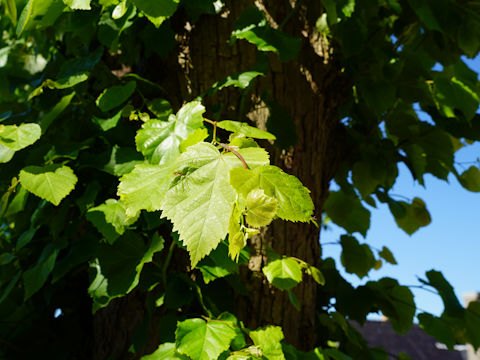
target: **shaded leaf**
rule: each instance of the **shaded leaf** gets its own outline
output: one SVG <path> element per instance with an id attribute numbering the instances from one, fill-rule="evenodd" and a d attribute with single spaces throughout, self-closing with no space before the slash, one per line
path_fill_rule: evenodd
<path id="1" fill-rule="evenodd" d="M 103 111 L 105 112 L 117 107 L 124 103 L 133 93 L 136 87 L 136 81 L 131 81 L 123 85 L 114 86 L 106 89 L 100 94 L 96 101 L 97 106 Z"/>
<path id="2" fill-rule="evenodd" d="M 25 290 L 25 294 L 24 298 L 25 300 L 29 298 L 39 290 L 43 286 L 54 267 L 58 252 L 51 243 L 45 247 L 35 265 L 24 273 L 23 276 Z"/>
<path id="3" fill-rule="evenodd" d="M 370 248 L 367 244 L 360 244 L 357 239 L 352 236 L 343 235 L 340 240 L 342 246 L 341 261 L 347 272 L 356 274 L 360 278 L 366 276 L 371 269 L 375 266 L 376 262 L 375 258 Z"/>
<path id="4" fill-rule="evenodd" d="M 350 233 L 358 232 L 365 236 L 370 226 L 370 212 L 362 206 L 360 200 L 356 197 L 348 195 L 341 191 L 336 192 L 331 191 L 327 199 L 325 206 L 325 210 L 327 214 L 333 222 L 342 227 Z"/>

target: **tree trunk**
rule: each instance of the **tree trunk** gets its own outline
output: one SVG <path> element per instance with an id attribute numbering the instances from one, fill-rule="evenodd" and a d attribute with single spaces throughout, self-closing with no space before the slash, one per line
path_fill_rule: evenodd
<path id="1" fill-rule="evenodd" d="M 247 117 L 263 129 L 269 114 L 260 96 L 265 90 L 270 90 L 272 98 L 289 113 L 294 121 L 297 133 L 297 142 L 294 147 L 283 151 L 271 147 L 272 163 L 282 167 L 287 172 L 296 176 L 309 188 L 316 207 L 315 214 L 319 223 L 330 182 L 342 157 L 342 138 L 338 121 L 337 108 L 346 98 L 347 84 L 331 55 L 327 43 L 315 29 L 315 23 L 322 11 L 317 1 L 305 1 L 305 5 L 295 10 L 284 30 L 302 39 L 302 48 L 298 58 L 287 63 L 281 63 L 276 55 L 270 55 L 271 74 L 258 82 L 251 92 L 247 110 Z M 290 303 L 287 293 L 272 288 L 259 273 L 266 262 L 266 247 L 270 246 L 280 254 L 296 257 L 316 266 L 320 260 L 319 230 L 312 224 L 296 224 L 276 220 L 263 235 L 250 243 L 256 252 L 252 255 L 249 267 L 252 272 L 246 272 L 245 278 L 251 297 L 240 297 L 236 300 L 237 314 L 249 329 L 268 324 L 282 325 L 286 337 L 286 341 L 302 349 L 310 349 L 315 343 L 315 311 L 317 286 L 309 276 L 293 291 L 302 306 L 299 312 Z M 183 50 L 178 58 L 183 69 L 179 82 L 184 84 L 180 99 L 188 99 L 205 91 L 217 81 L 237 72 L 250 70 L 255 61 L 255 46 L 239 40 L 232 46 L 228 44 L 234 21 L 247 6 L 258 6 L 266 12 L 271 26 L 276 27 L 293 11 L 290 2 L 277 0 L 265 1 L 236 0 L 226 1 L 229 12 L 218 16 L 204 16 L 192 29 L 188 28 L 183 39 Z M 207 105 L 223 103 L 226 108 L 221 118 L 239 119 L 239 110 L 242 106 L 238 90 L 226 88 L 213 98 L 207 98 Z"/>
<path id="2" fill-rule="evenodd" d="M 315 207 L 315 216 L 320 224 L 323 205 L 328 193 L 329 184 L 342 158 L 342 134 L 338 121 L 337 109 L 346 97 L 347 84 L 338 66 L 334 61 L 327 43 L 315 28 L 315 24 L 322 11 L 319 2 L 306 0 L 292 13 L 295 2 L 283 0 L 226 0 L 226 11 L 220 15 L 204 15 L 194 24 L 186 23 L 180 13 L 171 19 L 179 46 L 176 52 L 166 59 L 160 72 L 158 61 L 145 64 L 146 68 L 153 69 L 149 76 L 154 78 L 169 91 L 169 99 L 177 110 L 183 102 L 191 100 L 211 87 L 215 82 L 235 73 L 251 69 L 256 59 L 256 48 L 245 41 L 236 41 L 232 46 L 228 43 L 235 21 L 245 8 L 255 6 L 265 11 L 271 26 L 275 27 L 293 13 L 283 30 L 302 39 L 302 47 L 298 58 L 286 63 L 281 63 L 276 55 L 270 54 L 271 73 L 267 77 L 260 79 L 250 91 L 247 99 L 241 97 L 241 92 L 233 88 L 225 88 L 212 97 L 205 98 L 204 103 L 209 110 L 223 103 L 222 119 L 244 120 L 239 110 L 244 109 L 244 114 L 260 128 L 264 128 L 269 115 L 267 107 L 260 97 L 265 90 L 270 90 L 270 96 L 290 114 L 296 126 L 297 140 L 295 147 L 282 150 L 266 144 L 270 151 L 272 163 L 283 168 L 287 173 L 297 176 L 311 192 Z M 301 305 L 300 312 L 292 306 L 286 293 L 270 287 L 261 273 L 261 267 L 267 263 L 266 248 L 271 247 L 280 254 L 297 257 L 315 266 L 319 265 L 321 253 L 319 242 L 319 230 L 312 224 L 290 223 L 275 220 L 270 227 L 250 243 L 253 252 L 248 269 L 243 276 L 251 297 L 238 296 L 235 303 L 237 316 L 251 329 L 268 324 L 274 324 L 282 326 L 287 342 L 305 350 L 311 349 L 315 344 L 315 312 L 317 285 L 308 275 L 293 291 Z M 116 301 L 96 317 L 96 339 L 104 330 L 106 338 L 98 340 L 97 352 L 103 353 L 125 350 L 134 325 L 140 321 L 137 315 L 144 312 L 134 300 Z M 131 312 L 134 308 L 130 326 L 125 323 L 125 316 L 116 316 Z M 116 349 L 102 349 L 102 344 L 114 341 Z M 119 326 L 128 326 L 117 336 L 113 335 Z M 97 360 L 104 360 L 106 356 L 96 356 Z"/>

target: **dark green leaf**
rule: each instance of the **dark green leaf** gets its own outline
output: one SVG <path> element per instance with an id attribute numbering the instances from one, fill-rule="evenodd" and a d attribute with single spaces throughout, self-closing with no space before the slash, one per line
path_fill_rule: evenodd
<path id="1" fill-rule="evenodd" d="M 136 88 L 136 84 L 133 80 L 124 85 L 114 86 L 104 90 L 99 96 L 96 101 L 97 106 L 103 111 L 108 111 L 122 104 L 132 95 Z"/>
<path id="2" fill-rule="evenodd" d="M 350 233 L 358 232 L 365 236 L 370 226 L 370 212 L 363 207 L 359 199 L 353 196 L 348 195 L 341 191 L 337 192 L 330 192 L 329 196 L 325 205 L 325 210 L 327 214 L 333 222 L 342 227 Z"/>
<path id="3" fill-rule="evenodd" d="M 370 248 L 367 244 L 360 244 L 357 239 L 351 236 L 343 235 L 340 240 L 342 246 L 341 261 L 347 272 L 356 274 L 357 276 L 361 278 L 367 275 L 370 270 L 375 266 L 376 260 Z"/>

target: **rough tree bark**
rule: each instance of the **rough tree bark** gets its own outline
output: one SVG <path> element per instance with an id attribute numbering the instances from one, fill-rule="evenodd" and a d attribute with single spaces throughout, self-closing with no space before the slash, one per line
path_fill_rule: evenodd
<path id="1" fill-rule="evenodd" d="M 158 81 L 169 91 L 172 104 L 178 108 L 184 102 L 192 99 L 209 88 L 217 81 L 237 72 L 249 70 L 255 62 L 256 52 L 254 46 L 243 41 L 237 41 L 232 47 L 228 42 L 236 18 L 248 7 L 257 6 L 266 12 L 268 20 L 274 28 L 287 17 L 291 16 L 283 30 L 302 39 L 302 47 L 298 58 L 287 63 L 281 63 L 275 55 L 270 56 L 271 72 L 269 76 L 258 81 L 252 89 L 244 107 L 246 116 L 260 127 L 264 127 L 269 112 L 259 96 L 268 88 L 271 93 L 271 97 L 287 111 L 294 120 L 297 133 L 297 143 L 292 149 L 280 150 L 270 146 L 272 162 L 299 178 L 310 191 L 315 204 L 315 215 L 320 223 L 322 210 L 328 192 L 329 184 L 342 158 L 342 133 L 338 122 L 337 109 L 346 97 L 347 83 L 334 59 L 328 44 L 315 29 L 315 23 L 322 12 L 319 2 L 306 0 L 292 12 L 296 1 L 278 0 L 227 0 L 226 6 L 227 11 L 219 15 L 202 16 L 196 24 L 186 24 L 181 14 L 172 20 L 177 36 L 178 48 L 176 53 L 168 58 L 164 67 L 169 70 L 159 75 Z M 237 297 L 236 302 L 236 314 L 250 328 L 271 324 L 282 325 L 287 342 L 305 350 L 310 349 L 315 345 L 315 307 L 317 286 L 310 277 L 305 277 L 303 282 L 293 290 L 301 305 L 301 310 L 297 311 L 291 304 L 286 293 L 272 288 L 259 273 L 266 262 L 266 247 L 270 246 L 280 254 L 296 257 L 316 266 L 320 261 L 319 229 L 311 224 L 298 224 L 276 221 L 264 233 L 250 244 L 254 250 L 249 265 L 251 271 L 244 274 L 251 297 Z M 122 311 L 138 323 L 138 317 L 132 313 L 142 312 L 134 300 L 114 303 L 101 312 L 96 321 L 97 336 L 103 336 L 101 343 L 116 341 L 116 347 L 125 349 L 126 339 L 131 333 L 128 329 L 118 336 L 108 335 L 111 330 L 126 325 L 123 316 L 117 317 Z M 239 90 L 226 88 L 213 97 L 207 97 L 205 105 L 224 104 L 223 117 L 240 121 L 238 111 L 242 101 Z M 150 67 L 159 65 L 149 62 Z M 105 358 L 97 355 L 98 360 Z"/>
<path id="2" fill-rule="evenodd" d="M 342 157 L 343 150 L 342 135 L 338 122 L 337 107 L 345 100 L 347 84 L 329 49 L 328 45 L 315 28 L 315 23 L 322 12 L 318 1 L 306 1 L 294 11 L 295 1 L 262 1 L 226 1 L 229 12 L 220 17 L 205 16 L 185 36 L 183 65 L 185 77 L 181 79 L 185 84 L 183 98 L 188 98 L 206 90 L 215 82 L 231 74 L 250 69 L 255 61 L 254 47 L 242 41 L 230 46 L 228 42 L 234 21 L 247 6 L 257 6 L 266 12 L 271 26 L 276 27 L 290 14 L 295 11 L 283 30 L 302 39 L 302 47 L 298 59 L 282 64 L 274 54 L 270 56 L 271 74 L 260 81 L 251 91 L 250 103 L 247 107 L 247 117 L 260 127 L 264 127 L 268 116 L 267 106 L 259 99 L 264 90 L 269 89 L 272 97 L 294 118 L 297 134 L 297 143 L 293 148 L 284 150 L 271 148 L 272 162 L 299 178 L 311 190 L 316 209 L 315 214 L 320 221 L 330 182 Z M 294 224 L 276 220 L 262 236 L 254 240 L 251 245 L 255 250 L 249 265 L 251 272 L 246 272 L 247 282 L 251 297 L 239 297 L 236 302 L 237 313 L 249 328 L 254 328 L 268 324 L 282 325 L 286 337 L 286 341 L 302 349 L 311 349 L 315 342 L 315 308 L 317 287 L 311 278 L 307 277 L 294 291 L 301 305 L 301 311 L 294 310 L 286 293 L 272 288 L 259 273 L 266 260 L 266 247 L 270 246 L 280 254 L 296 257 L 316 266 L 320 260 L 319 230 L 311 224 Z M 225 118 L 237 119 L 241 100 L 235 90 L 225 90 L 212 100 L 226 105 Z"/>

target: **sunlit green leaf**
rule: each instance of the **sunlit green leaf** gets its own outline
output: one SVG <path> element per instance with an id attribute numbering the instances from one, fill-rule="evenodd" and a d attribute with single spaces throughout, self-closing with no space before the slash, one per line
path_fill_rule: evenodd
<path id="1" fill-rule="evenodd" d="M 77 178 L 72 169 L 67 166 L 53 165 L 53 164 L 42 167 L 36 166 L 28 166 L 21 170 L 19 176 L 20 181 L 23 187 L 32 193 L 56 205 L 72 191 L 77 181 Z"/>
<path id="2" fill-rule="evenodd" d="M 274 135 L 267 132 L 251 126 L 243 122 L 233 121 L 229 120 L 225 120 L 217 123 L 217 127 L 236 133 L 240 133 L 246 135 L 244 136 L 260 139 L 275 139 Z"/>
<path id="3" fill-rule="evenodd" d="M 312 216 L 314 206 L 309 194 L 309 190 L 303 186 L 301 182 L 296 177 L 286 174 L 279 168 L 275 166 L 266 166 L 251 170 L 241 168 L 233 169 L 230 173 L 230 183 L 235 189 L 239 193 L 246 197 L 251 190 L 258 188 L 263 190 L 267 196 L 274 197 L 278 202 L 277 216 L 285 220 L 306 222 L 310 220 Z"/>
<path id="4" fill-rule="evenodd" d="M 298 262 L 291 258 L 286 257 L 284 258 L 275 260 L 268 263 L 262 270 L 269 282 L 278 288 L 282 290 L 288 290 L 296 286 L 300 282 L 302 281 L 302 273 L 301 268 Z"/>
<path id="5" fill-rule="evenodd" d="M 231 342 L 235 337 L 236 333 L 233 327 L 229 324 L 222 321 L 211 320 L 196 319 L 189 319 L 179 323 L 176 332 L 176 343 L 177 351 L 182 354 L 188 355 L 191 360 L 204 360 L 217 359 L 222 352 L 228 349 Z"/>
<path id="6" fill-rule="evenodd" d="M 213 145 L 206 143 L 199 143 L 190 147 L 180 157 L 173 168 L 178 175 L 174 183 L 167 192 L 161 203 L 162 217 L 166 217 L 172 221 L 174 231 L 178 231 L 181 241 L 186 245 L 193 266 L 213 249 L 227 234 L 231 209 L 231 205 L 235 199 L 235 191 L 228 183 L 230 169 L 243 166 L 240 160 L 232 153 L 221 154 Z M 239 149 L 239 152 L 251 167 L 268 164 L 268 155 L 263 149 L 255 148 Z"/>

